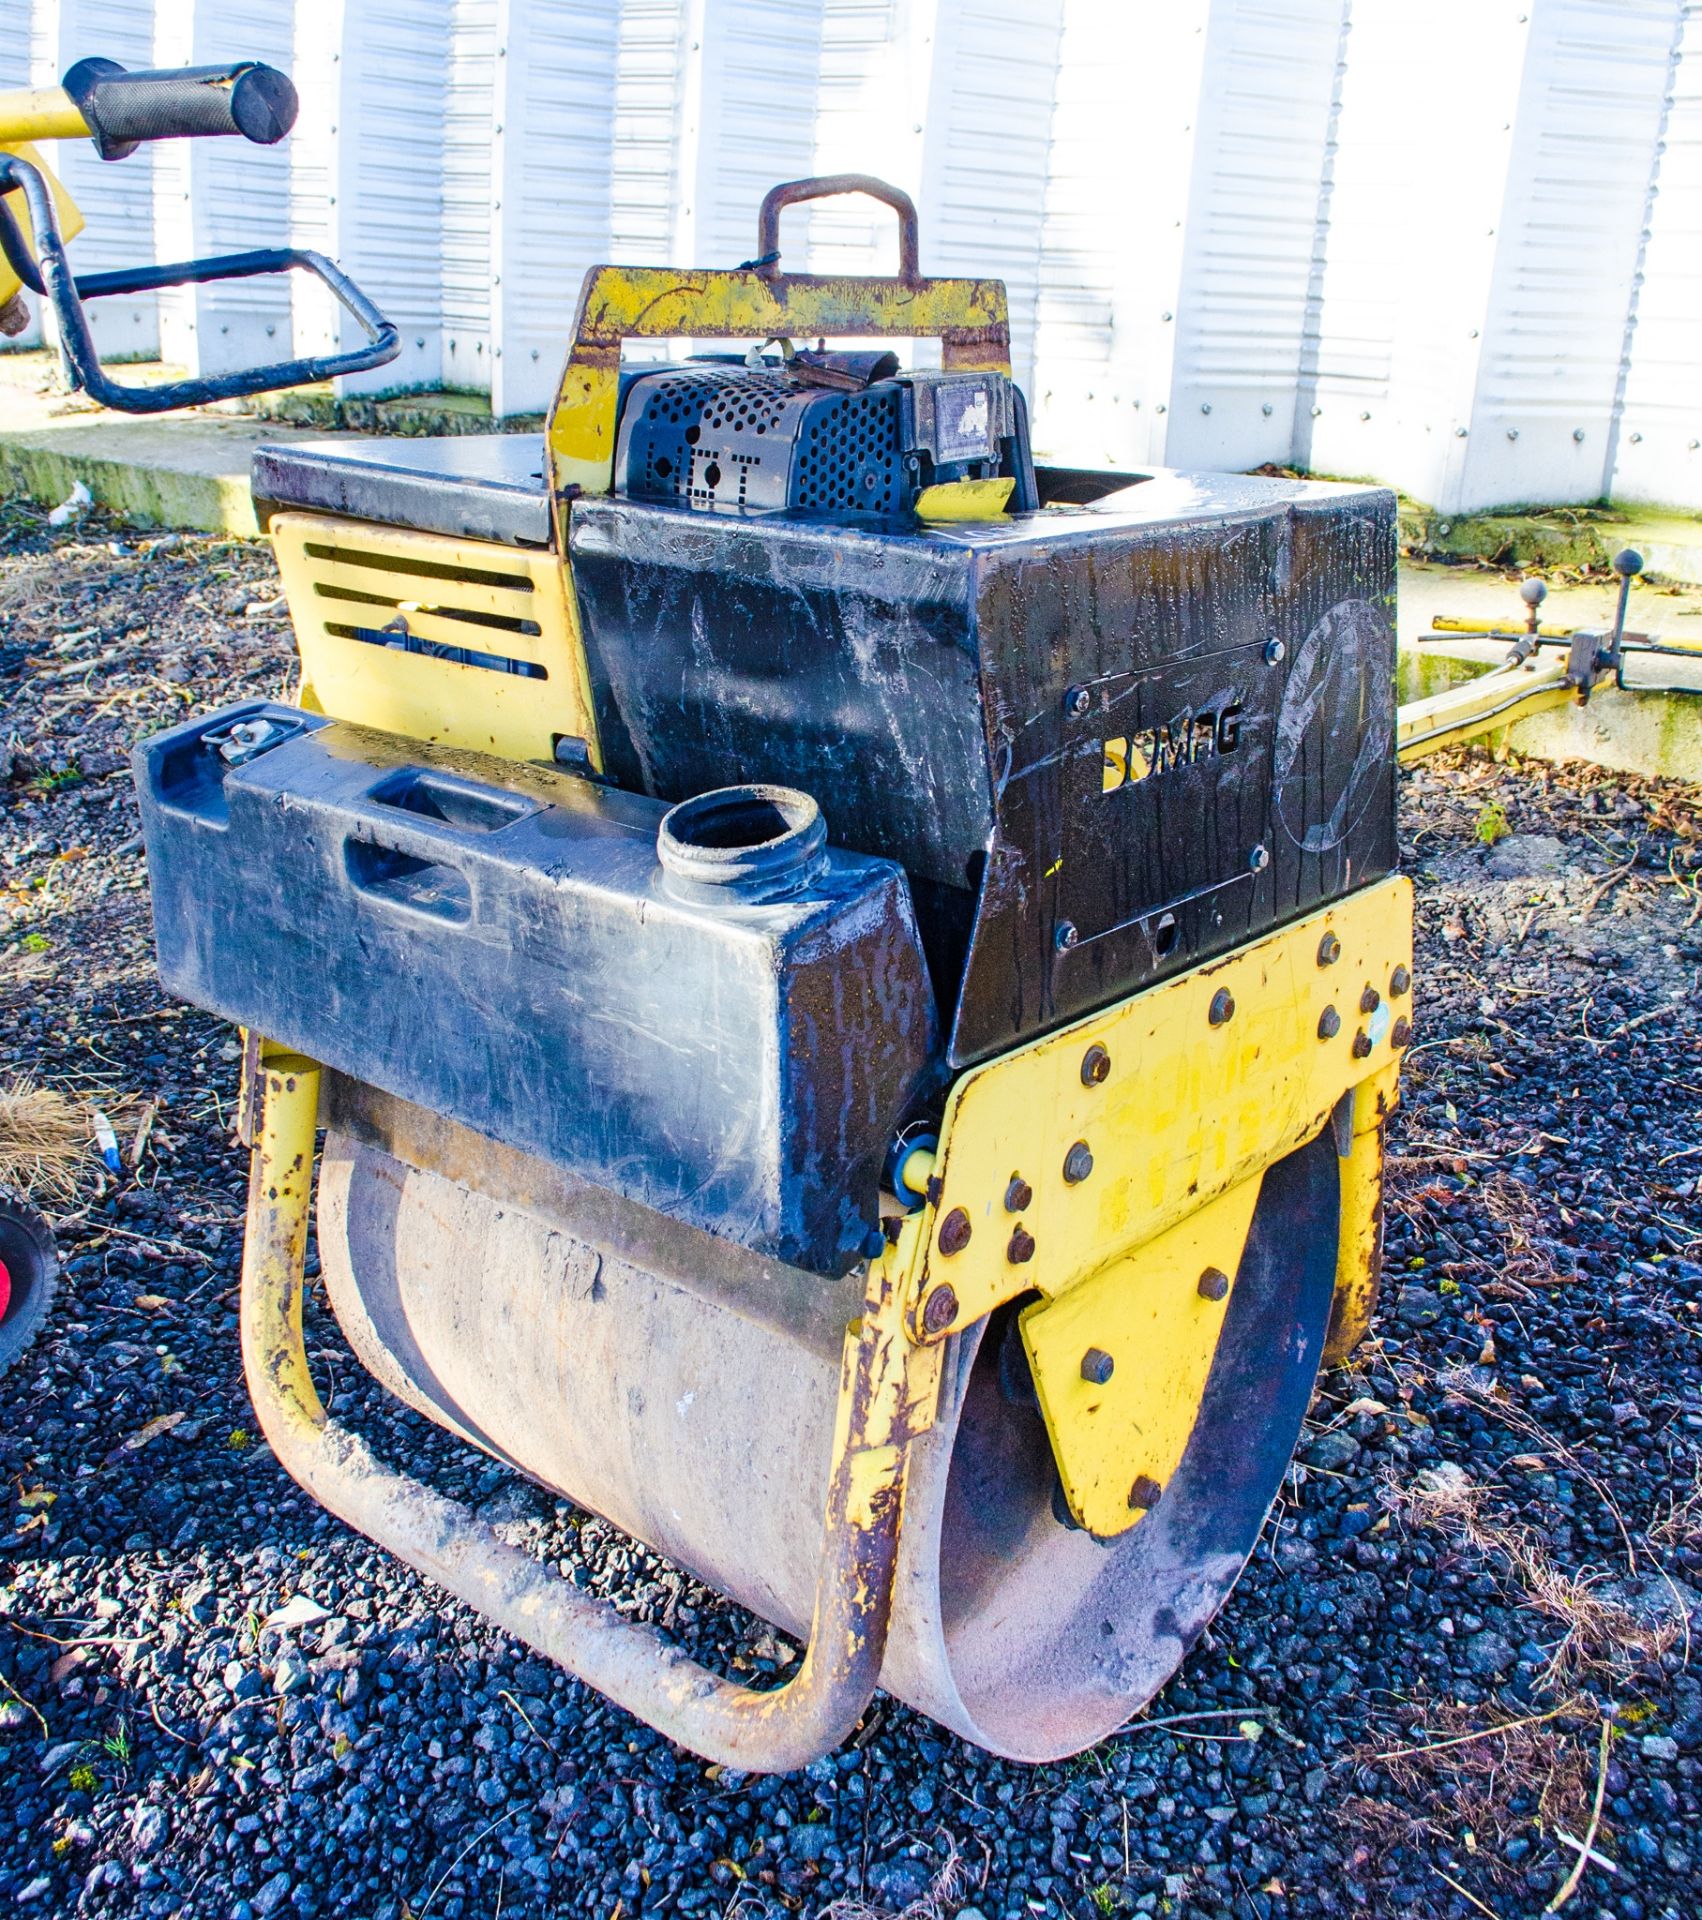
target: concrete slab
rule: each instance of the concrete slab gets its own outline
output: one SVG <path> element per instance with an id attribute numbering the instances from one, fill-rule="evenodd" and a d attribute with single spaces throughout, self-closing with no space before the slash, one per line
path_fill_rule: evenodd
<path id="1" fill-rule="evenodd" d="M 42 352 L 0 354 L 0 491 L 53 504 L 66 498 L 80 479 L 101 505 L 137 523 L 252 535 L 258 532 L 249 492 L 249 461 L 255 446 L 311 435 L 309 429 L 200 411 L 156 417 L 113 414 L 61 389 L 55 356 Z M 170 379 L 174 370 L 152 367 L 118 371 L 121 378 Z"/>
<path id="2" fill-rule="evenodd" d="M 1487 741 L 1537 758 L 1586 761 L 1625 771 L 1702 783 L 1702 656 L 1694 661 L 1644 657 L 1629 660 L 1627 680 L 1686 690 L 1680 694 L 1597 691 L 1586 705 L 1570 704 L 1518 722 Z M 1513 629 L 1522 626 L 1524 610 L 1513 579 L 1489 570 L 1407 561 L 1401 566 L 1399 615 L 1399 699 L 1418 699 L 1469 679 L 1505 660 L 1507 648 L 1494 642 L 1452 641 L 1442 647 L 1417 644 L 1438 614 L 1494 622 Z M 1665 638 L 1702 643 L 1702 588 L 1675 589 L 1634 584 L 1627 626 Z M 1610 628 L 1617 603 L 1617 586 L 1609 581 L 1553 586 L 1541 610 L 1544 625 Z"/>

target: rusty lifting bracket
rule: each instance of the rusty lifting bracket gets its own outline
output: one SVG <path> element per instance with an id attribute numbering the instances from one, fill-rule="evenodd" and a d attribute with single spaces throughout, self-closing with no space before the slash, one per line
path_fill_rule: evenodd
<path id="1" fill-rule="evenodd" d="M 878 1682 L 892 1610 L 903 1503 L 913 1442 L 933 1424 L 940 1379 L 940 1348 L 915 1347 L 904 1335 L 898 1274 L 915 1253 L 915 1229 L 870 1266 L 863 1313 L 847 1328 L 809 1646 L 792 1678 L 761 1693 L 711 1673 L 648 1625 L 629 1620 L 503 1541 L 463 1507 L 379 1461 L 362 1438 L 330 1418 L 311 1381 L 302 1336 L 304 1268 L 321 1074 L 317 1063 L 259 1041 L 251 1050 L 259 1087 L 242 1102 L 254 1128 L 241 1295 L 241 1333 L 248 1386 L 262 1430 L 285 1469 L 325 1507 L 518 1638 L 672 1739 L 710 1759 L 745 1771 L 796 1770 L 840 1744 L 864 1713 Z"/>

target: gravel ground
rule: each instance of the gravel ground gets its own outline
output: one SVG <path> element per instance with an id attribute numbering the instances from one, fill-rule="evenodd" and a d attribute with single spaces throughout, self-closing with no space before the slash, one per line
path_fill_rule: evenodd
<path id="1" fill-rule="evenodd" d="M 1420 1037 L 1398 1121 L 1381 1337 L 1323 1388 L 1297 1465 L 1253 1564 L 1217 1624 L 1143 1723 L 1069 1764 L 1027 1770 L 991 1759 L 883 1700 L 842 1753 L 784 1781 L 738 1777 L 677 1752 L 318 1513 L 251 1434 L 233 1314 L 245 1169 L 229 1134 L 237 1048 L 218 1022 L 164 1002 L 154 982 L 127 743 L 191 711 L 287 685 L 289 646 L 269 557 L 258 545 L 137 534 L 98 520 L 53 535 L 33 508 L 0 508 L 0 1064 L 100 1100 L 138 1161 L 58 1221 L 67 1274 L 49 1334 L 0 1386 L 0 1903 L 22 1914 L 455 1916 L 701 1914 L 976 1915 L 1536 1915 L 1564 1887 L 1601 1796 L 1593 1859 L 1565 1903 L 1572 1914 L 1682 1919 L 1702 1911 L 1702 1658 L 1689 1660 L 1702 1586 L 1702 1126 L 1697 974 L 1702 962 L 1702 813 L 1696 792 L 1586 770 L 1450 757 L 1403 778 L 1403 836 L 1419 899 Z M 340 1411 L 531 1547 L 735 1669 L 776 1671 L 793 1649 L 607 1530 L 383 1402 L 319 1312 L 308 1341 Z"/>

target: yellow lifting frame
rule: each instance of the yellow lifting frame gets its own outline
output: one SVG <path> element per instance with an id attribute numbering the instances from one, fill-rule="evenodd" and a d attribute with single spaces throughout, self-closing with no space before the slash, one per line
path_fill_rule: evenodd
<path id="1" fill-rule="evenodd" d="M 572 344 L 549 422 L 547 441 L 553 489 L 562 503 L 575 491 L 602 495 L 612 487 L 621 345 L 624 340 L 849 338 L 938 338 L 946 368 L 1010 372 L 1008 311 L 1004 284 L 996 280 L 764 275 L 756 270 L 686 270 L 603 265 L 589 270 L 581 293 Z"/>

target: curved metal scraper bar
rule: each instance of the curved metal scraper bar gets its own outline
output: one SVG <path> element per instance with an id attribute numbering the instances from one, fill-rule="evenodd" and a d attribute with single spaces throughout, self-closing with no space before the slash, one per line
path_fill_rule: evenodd
<path id="1" fill-rule="evenodd" d="M 631 1622 L 499 1539 L 464 1508 L 378 1461 L 361 1438 L 329 1419 L 310 1378 L 302 1337 L 303 1260 L 310 1207 L 320 1069 L 298 1056 L 275 1054 L 265 1060 L 259 1127 L 252 1158 L 241 1302 L 242 1341 L 249 1388 L 261 1427 L 286 1470 L 328 1509 L 594 1688 L 684 1746 L 723 1764 L 754 1771 L 792 1771 L 835 1747 L 849 1734 L 873 1696 L 885 1649 L 911 1440 L 931 1423 L 939 1363 L 903 1337 L 891 1258 L 872 1266 L 864 1314 L 847 1332 L 810 1643 L 794 1677 L 778 1689 L 761 1694 L 709 1672 L 647 1625 Z"/>

